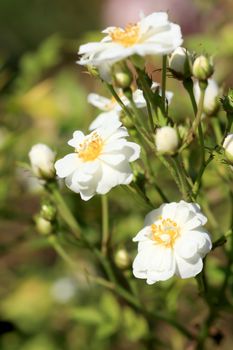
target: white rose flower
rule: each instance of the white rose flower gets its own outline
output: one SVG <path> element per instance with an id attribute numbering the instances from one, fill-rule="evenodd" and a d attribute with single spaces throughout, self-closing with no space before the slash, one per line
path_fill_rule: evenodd
<path id="1" fill-rule="evenodd" d="M 204 104 L 204 113 L 210 115 L 214 113 L 218 107 L 219 103 L 218 100 L 220 92 L 219 86 L 218 85 L 214 79 L 208 79 L 208 85 L 205 91 Z M 197 80 L 194 84 L 194 94 L 197 105 L 198 104 L 200 96 L 200 89 L 198 81 Z"/>
<path id="2" fill-rule="evenodd" d="M 95 93 L 92 93 L 88 95 L 88 102 L 99 109 L 105 112 L 115 111 L 119 113 L 122 109 L 121 107 L 115 99 L 114 96 L 110 99 Z M 146 102 L 143 96 L 143 92 L 138 89 L 133 92 L 132 96 L 134 101 L 137 108 L 145 108 L 146 106 Z M 126 106 L 130 105 L 130 101 L 128 99 L 122 92 L 118 92 L 118 94 L 122 101 Z"/>
<path id="3" fill-rule="evenodd" d="M 169 126 L 165 126 L 156 130 L 155 141 L 157 151 L 163 153 L 173 153 L 177 150 L 179 142 L 177 131 L 173 128 Z"/>
<path id="4" fill-rule="evenodd" d="M 93 130 L 106 124 L 106 122 L 110 122 L 115 123 L 115 121 L 119 121 L 119 117 L 122 110 L 121 106 L 118 103 L 113 97 L 110 99 L 95 93 L 88 94 L 88 102 L 99 109 L 105 112 L 98 115 L 94 121 L 90 124 L 89 130 Z M 137 108 L 146 108 L 146 101 L 143 95 L 143 90 L 137 89 L 132 94 L 134 102 Z M 130 106 L 130 102 L 124 94 L 118 93 L 121 99 L 125 106 Z M 157 82 L 153 82 L 151 88 L 153 92 L 155 89 L 159 89 L 159 93 L 161 96 L 162 92 L 160 86 Z M 172 91 L 166 91 L 166 98 L 169 106 L 171 102 L 173 95 Z"/>
<path id="5" fill-rule="evenodd" d="M 223 145 L 224 150 L 225 148 L 225 153 L 228 160 L 232 163 L 233 163 L 233 134 L 229 134 L 224 140 Z"/>
<path id="6" fill-rule="evenodd" d="M 52 151 L 47 145 L 43 144 L 35 144 L 31 149 L 29 153 L 29 157 L 34 174 L 39 177 L 46 178 L 50 178 L 54 177 L 55 173 L 54 165 L 55 157 L 55 152 Z"/>
<path id="7" fill-rule="evenodd" d="M 98 128 L 86 136 L 80 131 L 75 131 L 72 139 L 67 143 L 71 146 L 75 148 L 74 152 L 57 161 L 55 167 L 57 174 L 60 178 L 65 178 L 67 186 L 73 191 L 80 194 L 82 199 L 86 201 L 93 197 L 96 193 L 101 194 L 106 194 L 114 187 L 121 184 L 128 184 L 132 181 L 133 175 L 129 163 L 139 158 L 140 152 L 140 146 L 135 143 L 126 141 L 128 133 L 118 120 L 113 123 L 106 123 L 104 127 Z"/>
<path id="8" fill-rule="evenodd" d="M 147 284 L 152 284 L 158 281 L 163 281 L 168 279 L 175 275 L 184 278 L 193 277 L 200 273 L 203 267 L 202 260 L 212 247 L 211 239 L 203 226 L 207 222 L 207 218 L 201 213 L 199 205 L 195 203 L 188 203 L 184 201 L 176 203 L 163 204 L 159 208 L 152 211 L 145 217 L 145 227 L 134 237 L 133 241 L 138 242 L 138 253 L 133 263 L 133 273 L 135 277 L 147 280 Z"/>
<path id="9" fill-rule="evenodd" d="M 180 26 L 169 22 L 167 13 L 163 12 L 157 12 L 143 18 L 136 24 L 129 24 L 124 29 L 117 27 L 109 27 L 102 32 L 108 34 L 99 42 L 94 42 L 83 45 L 80 48 L 79 53 L 82 57 L 78 63 L 82 65 L 91 65 L 104 70 L 105 74 L 108 78 L 108 73 L 111 65 L 135 54 L 140 56 L 155 55 L 164 55 L 172 52 L 183 43 Z"/>

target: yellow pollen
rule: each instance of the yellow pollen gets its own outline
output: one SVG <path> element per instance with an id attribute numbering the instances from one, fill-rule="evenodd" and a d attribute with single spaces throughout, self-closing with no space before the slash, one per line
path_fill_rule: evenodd
<path id="1" fill-rule="evenodd" d="M 100 154 L 102 150 L 103 146 L 103 141 L 96 131 L 91 134 L 87 137 L 85 139 L 79 146 L 80 147 L 75 150 L 79 157 L 80 158 L 85 162 L 92 161 L 96 159 Z"/>
<path id="2" fill-rule="evenodd" d="M 160 222 L 157 224 L 152 224 L 151 227 L 152 239 L 155 243 L 163 245 L 167 248 L 172 248 L 176 240 L 180 235 L 180 230 L 178 226 L 177 227 L 177 223 L 170 219 L 162 219 L 162 217 L 159 217 Z"/>
<path id="3" fill-rule="evenodd" d="M 139 41 L 139 32 L 140 30 L 139 25 L 135 24 L 128 24 L 125 28 L 125 29 L 118 27 L 111 31 L 110 34 L 109 34 L 113 42 L 117 43 L 123 46 L 128 47 L 132 46 Z"/>

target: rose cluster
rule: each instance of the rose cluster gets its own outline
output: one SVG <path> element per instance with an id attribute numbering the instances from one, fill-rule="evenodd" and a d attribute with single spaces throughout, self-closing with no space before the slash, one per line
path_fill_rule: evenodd
<path id="1" fill-rule="evenodd" d="M 39 144 L 33 147 L 29 154 L 34 173 L 45 181 L 55 176 L 64 179 L 68 188 L 81 196 L 82 200 L 87 201 L 97 194 L 104 195 L 117 185 L 128 185 L 134 181 L 134 162 L 139 161 L 142 148 L 151 147 L 156 155 L 173 157 L 181 149 L 188 146 L 199 125 L 201 119 L 214 114 L 219 106 L 220 88 L 212 77 L 213 67 L 211 60 L 203 55 L 196 57 L 181 46 L 183 41 L 180 26 L 170 22 L 167 13 L 158 12 L 143 18 L 135 24 L 129 24 L 125 28 L 111 27 L 105 29 L 103 39 L 99 42 L 93 42 L 80 46 L 78 64 L 86 66 L 90 73 L 98 77 L 109 87 L 114 97 L 108 98 L 91 92 L 88 97 L 88 102 L 100 110 L 100 114 L 92 122 L 86 135 L 80 130 L 74 131 L 72 138 L 67 143 L 73 148 L 72 152 L 55 162 L 55 154 L 47 146 Z M 212 247 L 210 236 L 204 227 L 207 219 L 196 202 L 180 200 L 182 201 L 162 204 L 158 209 L 153 210 L 146 216 L 144 228 L 132 239 L 138 243 L 138 253 L 133 263 L 133 273 L 135 277 L 145 279 L 148 284 L 166 280 L 174 275 L 184 278 L 196 276 L 202 270 L 203 264 L 202 260 Z M 175 78 L 191 86 L 189 92 L 193 97 L 193 103 L 196 109 L 202 108 L 189 133 L 180 129 L 168 116 L 167 112 L 174 94 L 156 82 L 146 73 L 145 64 L 146 58 L 154 56 L 163 56 L 165 64 L 163 68 Z M 228 162 L 233 162 L 233 138 L 230 134 L 225 136 L 222 148 Z M 139 120 L 138 115 L 146 115 L 149 127 L 145 126 L 145 121 Z M 140 136 L 135 138 L 132 129 Z M 155 110 L 155 114 L 151 113 L 152 106 Z M 140 137 L 145 138 L 142 144 Z"/>

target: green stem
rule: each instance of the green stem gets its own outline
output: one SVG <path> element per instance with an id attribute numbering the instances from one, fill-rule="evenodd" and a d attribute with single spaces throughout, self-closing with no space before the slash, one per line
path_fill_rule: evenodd
<path id="1" fill-rule="evenodd" d="M 53 248 L 57 253 L 67 264 L 68 265 L 73 269 L 75 268 L 75 264 L 73 260 L 70 257 L 65 251 L 61 245 L 60 244 L 56 236 L 50 236 L 48 239 L 49 242 Z"/>
<path id="2" fill-rule="evenodd" d="M 200 88 L 200 96 L 198 104 L 196 116 L 193 122 L 192 126 L 184 143 L 180 150 L 181 151 L 185 148 L 191 143 L 196 132 L 198 129 L 199 138 L 201 146 L 202 158 L 203 160 L 203 155 L 205 151 L 204 148 L 204 140 L 202 130 L 199 126 L 200 125 L 203 112 L 204 101 L 206 86 L 207 86 L 207 82 L 199 82 Z"/>
<path id="3" fill-rule="evenodd" d="M 177 176 L 178 176 L 181 187 L 181 189 L 184 200 L 188 201 L 192 201 L 191 189 L 187 178 L 184 170 L 183 166 L 180 161 L 179 156 L 173 156 L 175 157 L 171 157 L 174 167 L 176 170 Z"/>
<path id="4" fill-rule="evenodd" d="M 76 238 L 80 239 L 81 234 L 81 230 L 79 225 L 77 221 L 71 212 L 69 207 L 67 205 L 57 188 L 54 186 L 53 185 L 51 189 L 50 187 L 50 191 L 54 200 L 55 204 L 56 203 L 58 211 L 60 215 L 70 228 L 72 232 Z"/>
<path id="5" fill-rule="evenodd" d="M 224 133 L 221 143 L 221 145 L 222 145 L 228 133 L 230 132 L 233 121 L 233 115 L 229 113 L 227 113 L 227 123 Z"/>
<path id="6" fill-rule="evenodd" d="M 193 187 L 193 194 L 194 198 L 196 198 L 199 192 L 199 191 L 201 184 L 202 177 L 205 170 L 208 165 L 213 159 L 214 157 L 212 153 L 211 153 L 205 162 L 203 163 L 202 164 L 197 176 L 196 180 Z"/>
<path id="7" fill-rule="evenodd" d="M 113 96 L 117 102 L 121 107 L 122 109 L 126 114 L 127 115 L 132 119 L 134 117 L 129 109 L 125 105 L 122 101 L 121 99 L 111 84 L 106 84 L 106 85 L 110 92 Z"/>
<path id="8" fill-rule="evenodd" d="M 183 81 L 183 85 L 187 92 L 188 92 L 191 102 L 194 113 L 195 117 L 197 113 L 197 106 L 193 91 L 193 82 L 191 78 L 188 78 Z"/>
<path id="9" fill-rule="evenodd" d="M 154 96 L 150 86 L 149 85 L 145 77 L 145 72 L 139 69 L 137 69 L 138 76 L 146 99 L 152 106 L 156 115 L 157 115 L 157 109 L 158 107 L 154 99 Z M 153 132 L 154 130 L 154 125 L 152 114 L 148 117 L 152 118 L 150 121 L 150 124 L 153 125 Z"/>
<path id="10" fill-rule="evenodd" d="M 205 162 L 205 150 L 204 137 L 201 122 L 198 126 L 198 130 L 199 140 L 201 148 L 201 164 L 204 164 Z"/>
<path id="11" fill-rule="evenodd" d="M 105 257 L 107 253 L 107 249 L 109 238 L 109 221 L 108 204 L 108 200 L 107 195 L 103 195 L 101 196 L 102 210 L 102 241 L 101 250 L 104 256 L 105 254 Z"/>
<path id="12" fill-rule="evenodd" d="M 211 117 L 212 126 L 216 139 L 217 144 L 221 144 L 223 138 L 219 123 L 219 118 L 215 117 Z"/>
<path id="13" fill-rule="evenodd" d="M 162 93 L 162 98 L 163 110 L 165 116 L 166 114 L 166 80 L 167 64 L 167 55 L 164 55 L 162 58 L 162 87 L 161 85 Z"/>
<path id="14" fill-rule="evenodd" d="M 170 161 L 167 161 L 165 157 L 161 155 L 157 155 L 160 160 L 170 173 L 174 180 L 181 194 L 183 194 L 182 185 L 181 187 L 180 180 L 179 175 L 178 175 L 176 170 L 174 168 L 169 162 Z"/>

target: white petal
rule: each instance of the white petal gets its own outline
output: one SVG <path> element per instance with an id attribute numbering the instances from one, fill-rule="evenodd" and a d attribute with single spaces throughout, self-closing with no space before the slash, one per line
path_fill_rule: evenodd
<path id="1" fill-rule="evenodd" d="M 104 111 L 108 111 L 111 104 L 111 100 L 109 99 L 94 93 L 90 93 L 87 98 L 88 102 L 94 106 Z"/>
<path id="2" fill-rule="evenodd" d="M 153 210 L 146 215 L 145 220 L 144 222 L 145 226 L 149 226 L 155 222 L 157 220 L 158 220 L 161 215 L 162 215 L 163 209 L 166 204 L 162 204 L 158 209 Z"/>
<path id="3" fill-rule="evenodd" d="M 169 218 L 170 219 L 176 221 L 176 215 L 178 204 L 174 202 L 168 204 L 166 204 L 163 209 L 162 213 L 162 217 L 165 219 Z"/>
<path id="4" fill-rule="evenodd" d="M 118 114 L 114 112 L 115 113 L 109 112 L 105 112 L 107 113 L 102 113 L 99 115 L 97 117 L 91 124 L 89 127 L 89 130 L 93 130 L 98 128 L 105 127 L 107 123 L 108 124 L 114 124 L 119 123 L 119 116 Z"/>
<path id="5" fill-rule="evenodd" d="M 153 252 L 153 246 L 149 247 L 149 248 L 139 252 L 138 253 L 133 262 L 133 269 L 139 271 L 146 271 L 148 270 L 148 266 L 151 258 L 152 250 Z"/>
<path id="6" fill-rule="evenodd" d="M 155 12 L 145 17 L 140 21 L 140 27 L 142 31 L 142 32 L 146 32 L 151 28 L 163 26 L 165 24 L 167 24 L 168 20 L 168 14 L 165 12 Z"/>
<path id="7" fill-rule="evenodd" d="M 133 239 L 134 242 L 136 242 L 139 241 L 137 242 L 146 241 L 144 240 L 148 241 L 148 237 L 151 231 L 150 228 L 150 226 L 147 226 L 145 227 L 137 233 L 137 234 Z"/>
<path id="8" fill-rule="evenodd" d="M 118 138 L 120 139 L 116 139 L 116 141 L 112 142 L 112 141 L 107 143 L 104 147 L 103 152 L 102 150 L 102 154 L 111 154 L 112 152 L 122 150 L 125 145 L 127 144 L 127 140 L 126 139 Z"/>
<path id="9" fill-rule="evenodd" d="M 123 155 L 125 154 L 115 153 L 112 152 L 111 154 L 101 154 L 99 157 L 100 160 L 110 165 L 117 165 L 124 161 L 127 158 Z"/>
<path id="10" fill-rule="evenodd" d="M 117 129 L 119 129 L 121 125 L 122 125 L 120 121 L 115 120 L 111 120 L 111 122 L 110 123 L 106 123 L 105 127 L 102 127 L 97 129 L 98 133 L 102 139 L 106 141 L 109 138 L 115 133 L 116 133 Z"/>
<path id="11" fill-rule="evenodd" d="M 108 139 L 108 143 L 112 143 L 118 141 L 116 140 L 124 138 L 128 136 L 129 136 L 128 132 L 126 128 L 121 126 L 121 127 L 118 128 L 115 133 L 111 134 Z"/>
<path id="12" fill-rule="evenodd" d="M 175 271 L 175 266 L 176 266 L 174 257 L 172 249 L 171 249 L 164 247 L 159 246 L 155 246 L 154 249 L 153 255 L 151 257 L 148 268 L 148 279 L 156 281 L 163 281 L 168 279 L 174 275 Z"/>
<path id="13" fill-rule="evenodd" d="M 56 160 L 55 167 L 57 175 L 61 178 L 63 178 L 69 175 L 75 171 L 80 165 L 80 161 L 76 153 L 72 153 L 67 155 L 61 159 L 57 161 Z"/>
<path id="14" fill-rule="evenodd" d="M 123 184 L 129 184 L 132 180 L 133 176 L 131 168 L 129 166 L 128 162 L 123 162 L 118 165 L 114 167 L 115 166 L 107 166 L 109 165 L 103 163 L 102 166 L 102 177 L 98 184 L 97 189 L 97 193 L 104 194 L 105 194 L 110 191 L 110 189 L 118 185 Z"/>
<path id="15" fill-rule="evenodd" d="M 197 255 L 195 261 L 191 262 L 181 258 L 180 256 L 176 255 L 176 273 L 179 277 L 184 278 L 188 278 L 193 277 L 200 273 L 203 267 L 203 263 L 201 258 Z"/>
<path id="16" fill-rule="evenodd" d="M 130 162 L 137 160 L 140 156 L 140 153 L 141 149 L 139 145 L 133 142 L 127 142 L 127 143 L 124 147 L 122 151 L 122 152 L 125 156 L 126 159 Z"/>
<path id="17" fill-rule="evenodd" d="M 185 231 L 189 231 L 199 227 L 203 224 L 202 223 L 198 216 L 194 216 L 194 217 L 190 219 L 185 223 L 183 225 L 182 229 L 185 233 Z"/>
<path id="18" fill-rule="evenodd" d="M 185 259 L 189 259 L 193 257 L 197 254 L 197 244 L 196 240 L 191 237 L 193 236 L 189 236 L 185 235 L 176 241 L 174 249 L 175 249 L 176 254 Z"/>
<path id="19" fill-rule="evenodd" d="M 75 131 L 73 134 L 73 138 L 72 139 L 68 141 L 68 145 L 69 145 L 75 148 L 78 148 L 79 146 L 83 141 L 85 137 L 86 136 L 82 133 L 84 132 L 79 131 Z"/>

